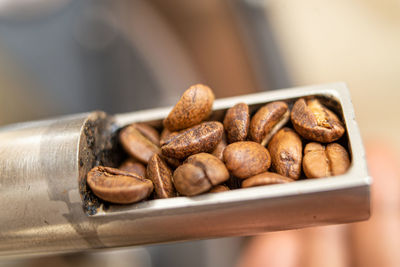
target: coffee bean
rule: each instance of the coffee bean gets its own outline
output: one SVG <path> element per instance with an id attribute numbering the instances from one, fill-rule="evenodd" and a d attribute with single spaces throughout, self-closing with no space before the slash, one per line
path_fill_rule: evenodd
<path id="1" fill-rule="evenodd" d="M 233 143 L 227 146 L 224 151 L 224 161 L 229 171 L 235 176 L 243 179 L 267 171 L 270 166 L 271 162 L 271 158 L 269 153 L 267 149 L 259 144 L 255 142 L 249 141 L 242 141 Z"/>
<path id="2" fill-rule="evenodd" d="M 151 157 L 147 166 L 147 178 L 153 182 L 155 191 L 157 198 L 168 198 L 176 196 L 175 188 L 172 183 L 172 172 L 166 164 L 160 157 L 160 156 L 156 154 Z"/>
<path id="3" fill-rule="evenodd" d="M 249 108 L 247 104 L 243 103 L 238 103 L 229 109 L 226 113 L 223 123 L 227 136 L 228 143 L 231 143 L 245 140 L 248 134 L 250 122 Z"/>
<path id="4" fill-rule="evenodd" d="M 222 138 L 221 140 L 218 144 L 214 150 L 211 154 L 215 156 L 222 161 L 223 161 L 223 152 L 227 145 L 227 142 L 225 133 L 222 134 Z"/>
<path id="5" fill-rule="evenodd" d="M 159 146 L 160 144 L 160 136 L 156 129 L 149 125 L 144 123 L 133 123 L 132 126 L 136 129 L 145 137 L 156 145 Z"/>
<path id="6" fill-rule="evenodd" d="M 290 178 L 280 175 L 276 173 L 269 172 L 265 172 L 260 174 L 259 174 L 246 179 L 243 181 L 242 186 L 243 188 L 259 186 L 267 185 L 278 184 L 293 182 L 294 180 Z"/>
<path id="7" fill-rule="evenodd" d="M 189 163 L 179 166 L 174 172 L 173 177 L 173 182 L 176 189 L 181 195 L 193 196 L 208 191 L 212 186 L 208 179 L 207 179 L 205 174 L 202 168 Z"/>
<path id="8" fill-rule="evenodd" d="M 125 204 L 137 202 L 149 196 L 153 190 L 153 184 L 151 181 L 133 173 L 123 171 L 109 167 L 97 166 L 90 171 L 87 176 L 87 183 L 95 195 L 104 200 L 109 202 L 121 204 Z"/>
<path id="9" fill-rule="evenodd" d="M 289 128 L 283 128 L 276 133 L 272 138 L 268 145 L 268 149 L 271 155 L 273 169 L 279 174 L 288 177 L 295 179 L 299 179 L 301 172 L 302 150 L 302 143 L 300 138 L 296 132 Z"/>
<path id="10" fill-rule="evenodd" d="M 160 148 L 145 137 L 133 126 L 131 125 L 122 129 L 119 136 L 122 145 L 124 149 L 129 155 L 138 160 L 142 162 L 147 164 L 150 158 L 155 154 L 160 154 Z"/>
<path id="11" fill-rule="evenodd" d="M 133 172 L 141 176 L 142 177 L 146 178 L 146 167 L 141 163 L 135 160 L 135 159 L 130 158 L 126 160 L 117 168 L 122 171 Z"/>
<path id="12" fill-rule="evenodd" d="M 224 182 L 229 178 L 229 173 L 222 161 L 210 154 L 206 153 L 198 153 L 200 154 L 193 155 L 188 158 L 183 165 L 179 166 L 174 172 L 173 179 L 176 190 L 181 194 L 190 196 L 199 194 L 208 191 L 211 187 Z"/>
<path id="13" fill-rule="evenodd" d="M 343 124 L 335 114 L 323 105 L 322 105 L 318 99 L 313 98 L 307 99 L 301 98 L 295 102 L 291 114 L 291 121 L 296 131 L 302 136 L 307 139 L 319 142 L 326 143 L 332 142 L 339 139 L 344 134 L 345 130 Z"/>
<path id="14" fill-rule="evenodd" d="M 230 191 L 230 190 L 227 186 L 223 185 L 216 185 L 218 186 L 214 186 L 209 192 L 210 193 L 216 193 L 221 192 Z"/>
<path id="15" fill-rule="evenodd" d="M 229 179 L 229 173 L 225 166 L 223 162 L 214 156 L 210 154 L 206 153 L 199 153 L 188 157 L 185 163 L 189 163 L 202 168 L 206 174 L 207 178 L 210 182 L 214 186 L 224 182 Z"/>
<path id="16" fill-rule="evenodd" d="M 179 159 L 183 159 L 188 156 L 202 152 L 209 152 L 213 151 L 222 138 L 223 128 L 222 123 L 213 121 L 214 122 L 205 122 L 201 124 L 188 129 L 174 137 L 168 144 L 162 146 L 161 150 L 163 155 L 169 157 Z"/>
<path id="17" fill-rule="evenodd" d="M 288 121 L 290 117 L 290 114 L 288 106 L 285 102 L 280 101 L 276 101 L 268 104 L 260 108 L 252 118 L 250 125 L 250 139 L 256 142 L 260 143 L 264 146 L 269 142 L 273 135 L 285 125 Z"/>
<path id="18" fill-rule="evenodd" d="M 348 154 L 344 147 L 336 143 L 332 143 L 327 145 L 326 147 L 318 143 L 313 142 L 306 145 L 304 151 L 303 166 L 303 170 L 305 174 L 308 178 L 318 178 L 331 176 L 344 174 L 348 169 L 350 165 L 350 162 Z"/>
<path id="19" fill-rule="evenodd" d="M 172 131 L 176 131 L 191 127 L 198 124 L 204 120 L 210 115 L 215 97 L 211 89 L 207 86 L 200 84 L 196 84 L 187 89 L 184 93 L 181 98 L 171 111 L 168 116 L 163 123 L 165 127 Z"/>

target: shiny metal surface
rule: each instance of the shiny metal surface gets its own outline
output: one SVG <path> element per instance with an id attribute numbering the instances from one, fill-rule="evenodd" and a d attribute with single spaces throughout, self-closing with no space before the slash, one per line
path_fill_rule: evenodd
<path id="1" fill-rule="evenodd" d="M 94 164 L 113 164 L 110 154 L 115 144 L 111 141 L 116 129 L 134 121 L 146 121 L 158 125 L 171 108 L 163 108 L 118 115 L 110 117 L 101 112 L 65 117 L 59 119 L 15 125 L 0 129 L 0 256 L 11 256 L 55 253 L 93 249 L 209 238 L 227 236 L 248 235 L 263 232 L 329 224 L 344 223 L 367 219 L 370 214 L 370 189 L 371 179 L 368 175 L 364 150 L 354 115 L 349 93 L 344 83 L 337 83 L 276 91 L 217 100 L 214 107 L 216 117 L 222 117 L 225 109 L 240 101 L 248 103 L 253 109 L 266 102 L 293 98 L 309 95 L 321 95 L 340 103 L 347 130 L 353 165 L 345 175 L 330 178 L 299 181 L 295 183 L 243 189 L 214 194 L 149 201 L 125 206 L 118 205 L 104 206 L 85 191 L 85 174 Z"/>

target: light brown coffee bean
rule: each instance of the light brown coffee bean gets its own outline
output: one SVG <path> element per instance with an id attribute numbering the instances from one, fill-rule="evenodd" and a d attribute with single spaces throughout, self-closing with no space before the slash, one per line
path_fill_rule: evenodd
<path id="1" fill-rule="evenodd" d="M 199 153 L 188 157 L 185 163 L 189 163 L 202 168 L 205 173 L 207 178 L 210 182 L 214 186 L 224 182 L 229 179 L 229 173 L 223 162 L 214 156 L 210 154 L 206 153 Z"/>
<path id="2" fill-rule="evenodd" d="M 296 131 L 302 136 L 307 139 L 319 142 L 326 143 L 332 142 L 338 140 L 343 135 L 345 131 L 343 123 L 339 119 L 337 115 L 321 104 L 319 100 L 314 98 L 307 99 L 301 98 L 295 102 L 291 114 L 291 121 Z"/>
<path id="3" fill-rule="evenodd" d="M 207 86 L 200 84 L 196 84 L 187 89 L 184 93 L 181 98 L 171 111 L 168 116 L 163 123 L 165 127 L 172 131 L 176 131 L 188 128 L 200 123 L 204 120 L 210 115 L 215 97 L 211 89 Z"/>
<path id="4" fill-rule="evenodd" d="M 245 140 L 248 134 L 250 122 L 249 108 L 247 104 L 243 103 L 238 103 L 232 107 L 227 110 L 223 123 L 226 132 L 228 143 L 231 143 Z"/>
<path id="5" fill-rule="evenodd" d="M 123 171 L 109 167 L 97 166 L 90 171 L 87 176 L 87 183 L 95 195 L 104 200 L 109 202 L 121 204 L 125 204 L 137 202 L 149 196 L 153 190 L 153 184 L 151 181 L 133 173 Z"/>
<path id="6" fill-rule="evenodd" d="M 119 136 L 120 141 L 125 151 L 132 157 L 142 162 L 147 164 L 150 158 L 155 154 L 160 154 L 160 148 L 145 137 L 133 126 L 131 125 L 122 129 Z"/>
<path id="7" fill-rule="evenodd" d="M 269 142 L 273 135 L 285 125 L 288 121 L 290 117 L 290 114 L 288 106 L 285 102 L 280 101 L 276 101 L 268 104 L 260 108 L 252 118 L 250 125 L 250 139 L 256 142 L 260 143 L 264 146 Z"/>
<path id="8" fill-rule="evenodd" d="M 268 149 L 270 153 L 272 161 L 272 167 L 277 173 L 290 178 L 295 179 L 299 179 L 301 172 L 302 150 L 302 143 L 300 138 L 296 132 L 291 129 L 286 127 L 280 130 L 275 134 L 271 140 L 268 145 Z"/>
<path id="9" fill-rule="evenodd" d="M 246 179 L 243 181 L 242 186 L 243 188 L 259 186 L 267 185 L 278 184 L 293 182 L 294 180 L 290 178 L 280 175 L 276 173 L 269 172 L 265 172 L 260 174 L 259 174 Z"/>
<path id="10" fill-rule="evenodd" d="M 209 152 L 213 151 L 221 140 L 223 131 L 223 125 L 219 122 L 213 121 L 211 122 L 205 122 L 188 129 L 174 137 L 168 144 L 162 146 L 161 150 L 163 155 L 170 157 L 179 159 L 183 159 L 188 156 L 202 152 Z"/>
<path id="11" fill-rule="evenodd" d="M 233 143 L 227 146 L 224 151 L 224 161 L 229 171 L 236 177 L 244 179 L 257 174 L 267 171 L 271 164 L 271 158 L 269 153 L 267 149 L 259 144 L 255 142 L 249 141 L 242 141 Z"/>
<path id="12" fill-rule="evenodd" d="M 155 191 L 157 198 L 168 198 L 176 196 L 175 189 L 172 182 L 172 172 L 166 164 L 159 155 L 156 154 L 151 157 L 147 166 L 147 178 L 153 182 Z"/>
<path id="13" fill-rule="evenodd" d="M 222 138 L 221 140 L 218 144 L 214 150 L 211 154 L 215 156 L 222 161 L 223 161 L 223 152 L 227 145 L 227 142 L 225 133 L 222 134 Z"/>
<path id="14" fill-rule="evenodd" d="M 210 154 L 206 153 L 198 153 L 200 154 L 193 155 L 188 158 L 183 165 L 179 166 L 174 172 L 173 179 L 176 190 L 181 194 L 190 196 L 199 194 L 208 191 L 211 187 L 224 182 L 229 178 L 229 173 L 222 161 Z M 199 171 L 201 170 L 203 174 Z"/>
<path id="15" fill-rule="evenodd" d="M 342 146 L 336 143 L 332 143 L 327 145 L 326 147 L 318 143 L 313 142 L 306 145 L 304 151 L 303 166 L 303 170 L 305 174 L 308 178 L 318 178 L 339 175 L 344 174 L 348 169 L 350 165 L 350 160 L 346 149 Z"/>
<path id="16" fill-rule="evenodd" d="M 268 104 L 260 108 L 256 113 L 251 120 L 250 125 L 250 139 L 264 146 L 270 141 L 273 135 L 277 132 L 289 121 L 290 115 L 289 109 L 288 105 L 284 102 L 280 101 L 276 101 Z"/>
<path id="17" fill-rule="evenodd" d="M 218 186 L 214 186 L 209 192 L 210 193 L 217 193 L 221 192 L 230 191 L 230 190 L 227 186 L 223 185 L 216 185 Z"/>
<path id="18" fill-rule="evenodd" d="M 209 190 L 212 186 L 210 182 L 206 177 L 206 175 L 202 168 L 192 164 L 188 163 L 187 164 L 183 164 L 178 167 L 174 172 L 173 177 L 173 182 L 176 189 L 181 195 L 192 196 L 200 194 Z"/>
<path id="19" fill-rule="evenodd" d="M 136 129 L 145 137 L 158 146 L 160 145 L 160 136 L 156 129 L 149 125 L 144 123 L 133 123 L 132 126 Z"/>
<path id="20" fill-rule="evenodd" d="M 132 172 L 133 172 L 143 177 L 144 178 L 146 178 L 146 168 L 143 164 L 132 158 L 128 158 L 130 159 L 125 160 L 119 167 L 118 169 L 123 171 Z"/>

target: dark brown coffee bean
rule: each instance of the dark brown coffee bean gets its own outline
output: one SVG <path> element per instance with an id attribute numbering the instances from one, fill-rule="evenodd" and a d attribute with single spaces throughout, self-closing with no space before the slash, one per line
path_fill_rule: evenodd
<path id="1" fill-rule="evenodd" d="M 270 166 L 271 162 L 271 158 L 269 153 L 267 149 L 259 144 L 255 142 L 249 141 L 242 141 L 233 143 L 227 146 L 224 151 L 224 161 L 229 171 L 236 177 L 244 179 L 257 174 L 267 171 Z"/>
<path id="2" fill-rule="evenodd" d="M 227 145 L 227 141 L 226 138 L 225 133 L 222 134 L 222 138 L 221 140 L 218 144 L 214 150 L 211 154 L 215 156 L 222 161 L 223 161 L 223 152 Z"/>
<path id="3" fill-rule="evenodd" d="M 250 139 L 256 142 L 260 143 L 264 146 L 269 142 L 273 135 L 285 125 L 288 121 L 290 117 L 289 109 L 286 103 L 281 101 L 277 101 L 268 104 L 260 108 L 252 118 L 250 125 Z"/>
<path id="4" fill-rule="evenodd" d="M 295 179 L 299 179 L 301 172 L 302 150 L 302 143 L 300 138 L 296 132 L 289 128 L 283 128 L 275 134 L 269 143 L 268 147 L 272 160 L 272 166 L 277 173 L 290 178 Z"/>
<path id="5" fill-rule="evenodd" d="M 87 174 L 87 183 L 95 195 L 104 200 L 109 202 L 121 204 L 125 204 L 137 202 L 149 196 L 153 190 L 153 184 L 151 181 L 133 173 L 120 170 L 108 167 L 96 166 Z"/>
<path id="6" fill-rule="evenodd" d="M 210 182 L 206 177 L 206 175 L 202 168 L 192 164 L 188 163 L 187 164 L 183 164 L 178 167 L 174 172 L 173 177 L 173 182 L 176 189 L 181 195 L 193 196 L 208 191 L 212 186 Z"/>
<path id="7" fill-rule="evenodd" d="M 256 175 L 244 180 L 242 184 L 243 188 L 259 186 L 267 185 L 278 184 L 293 182 L 294 180 L 290 178 L 280 175 L 276 173 L 269 172 L 266 172 Z"/>
<path id="8" fill-rule="evenodd" d="M 206 153 L 198 153 L 200 154 L 193 155 L 188 158 L 183 165 L 179 166 L 174 172 L 173 179 L 176 190 L 181 194 L 190 196 L 199 194 L 208 191 L 211 187 L 224 182 L 229 178 L 229 173 L 222 161 L 210 154 Z M 200 169 L 203 173 L 201 175 Z"/>
<path id="9" fill-rule="evenodd" d="M 160 148 L 145 137 L 133 126 L 131 125 L 122 129 L 119 136 L 122 145 L 124 149 L 129 155 L 138 160 L 142 162 L 147 164 L 150 158 L 155 154 L 160 154 Z"/>
<path id="10" fill-rule="evenodd" d="M 249 108 L 247 104 L 243 103 L 238 103 L 229 109 L 226 113 L 223 123 L 227 136 L 228 143 L 231 143 L 245 140 L 248 134 L 250 122 Z"/>
<path id="11" fill-rule="evenodd" d="M 339 139 L 344 134 L 345 130 L 343 124 L 333 112 L 321 104 L 319 100 L 314 98 L 308 99 L 301 98 L 295 102 L 291 114 L 291 120 L 296 131 L 302 136 L 307 139 L 319 142 L 326 143 L 332 142 Z"/>
<path id="12" fill-rule="evenodd" d="M 336 143 L 332 143 L 327 145 L 326 147 L 318 143 L 313 142 L 306 145 L 304 151 L 303 166 L 303 170 L 305 174 L 308 178 L 318 178 L 339 175 L 344 174 L 348 169 L 350 165 L 350 162 L 348 154 L 345 148 L 340 145 Z"/>
<path id="13" fill-rule="evenodd" d="M 175 189 L 172 182 L 172 172 L 166 164 L 160 157 L 160 156 L 156 154 L 151 157 L 147 166 L 147 178 L 153 182 L 155 191 L 157 198 L 168 198 L 176 196 Z"/>
<path id="14" fill-rule="evenodd" d="M 123 171 L 132 172 L 133 172 L 145 178 L 146 178 L 146 167 L 141 163 L 135 160 L 135 159 L 130 158 L 126 160 L 119 166 L 119 168 L 118 169 Z"/>
<path id="15" fill-rule="evenodd" d="M 171 131 L 176 131 L 188 128 L 198 124 L 204 120 L 210 115 L 215 97 L 211 89 L 207 86 L 200 84 L 196 84 L 187 89 L 184 93 L 181 98 L 171 111 L 168 116 L 164 121 L 164 127 L 168 128 Z"/>
<path id="16" fill-rule="evenodd" d="M 163 155 L 169 157 L 180 159 L 184 159 L 188 156 L 202 152 L 209 152 L 213 151 L 222 138 L 223 129 L 223 125 L 219 122 L 211 121 L 213 122 L 205 122 L 201 124 L 188 129 L 174 137 L 168 144 L 162 146 L 161 150 Z"/>
<path id="17" fill-rule="evenodd" d="M 223 185 L 216 185 L 218 186 L 214 186 L 209 192 L 210 193 L 216 193 L 221 192 L 230 191 L 230 190 L 227 186 Z"/>
<path id="18" fill-rule="evenodd" d="M 158 146 L 160 145 L 160 136 L 156 129 L 155 129 L 151 126 L 144 123 L 133 123 L 132 126 L 136 129 L 145 137 Z"/>
<path id="19" fill-rule="evenodd" d="M 185 163 L 189 163 L 202 168 L 206 174 L 207 178 L 210 182 L 214 186 L 224 182 L 229 179 L 229 173 L 223 162 L 214 156 L 210 154 L 206 153 L 199 153 L 188 157 Z"/>

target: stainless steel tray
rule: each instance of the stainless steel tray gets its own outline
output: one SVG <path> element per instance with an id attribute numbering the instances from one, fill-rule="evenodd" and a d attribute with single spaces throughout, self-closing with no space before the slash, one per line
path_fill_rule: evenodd
<path id="1" fill-rule="evenodd" d="M 180 197 L 171 199 L 153 200 L 130 205 L 104 205 L 85 190 L 85 174 L 95 163 L 112 164 L 118 160 L 111 156 L 116 148 L 115 134 L 118 129 L 132 122 L 145 121 L 158 126 L 171 108 L 155 109 L 111 116 L 98 112 L 68 116 L 50 120 L 11 125 L 0 129 L 0 256 L 7 256 L 57 253 L 90 249 L 116 247 L 229 236 L 248 235 L 264 232 L 330 224 L 345 223 L 368 219 L 370 215 L 370 189 L 371 179 L 368 173 L 363 145 L 361 140 L 348 90 L 344 83 L 337 83 L 280 90 L 217 100 L 214 104 L 214 118 L 220 118 L 226 109 L 239 102 L 246 102 L 253 111 L 265 103 L 277 100 L 289 101 L 302 96 L 315 95 L 321 97 L 341 115 L 346 125 L 348 144 L 352 160 L 351 169 L 344 175 L 321 179 L 302 180 L 293 183 L 235 190 L 216 194 L 207 194 L 194 197 Z"/>

